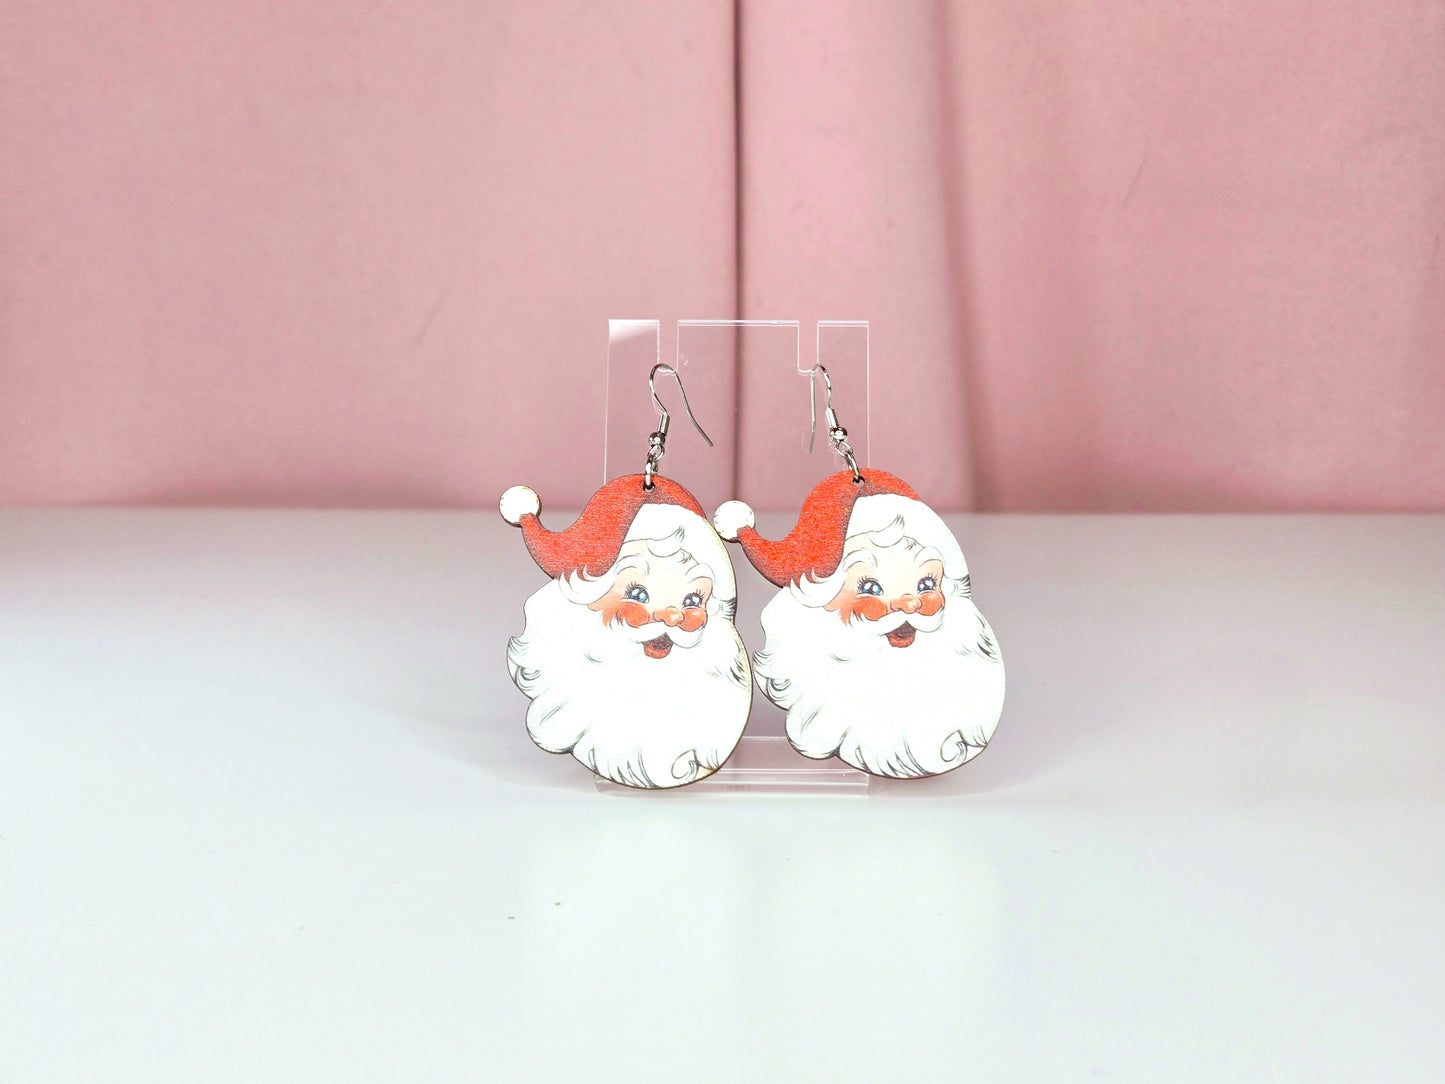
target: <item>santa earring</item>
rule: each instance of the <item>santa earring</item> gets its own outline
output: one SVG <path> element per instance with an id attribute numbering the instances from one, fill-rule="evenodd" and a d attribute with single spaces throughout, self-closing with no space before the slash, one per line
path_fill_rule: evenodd
<path id="1" fill-rule="evenodd" d="M 816 431 L 815 375 L 822 374 L 827 392 L 825 415 L 831 443 L 848 468 L 821 481 L 806 498 L 793 531 L 779 542 L 762 538 L 755 529 L 752 508 L 733 500 L 719 507 L 713 520 L 722 537 L 738 542 L 751 564 L 781 590 L 761 612 L 766 647 L 753 658 L 759 687 L 771 701 L 787 711 L 786 734 L 799 753 L 818 760 L 834 756 L 875 775 L 910 778 L 935 775 L 958 767 L 982 752 L 995 730 L 1004 700 L 1004 667 L 993 631 L 972 600 L 969 573 L 960 546 L 941 518 L 907 484 L 891 474 L 858 466 L 831 404 L 831 380 L 821 364 L 809 376 Z"/>
<path id="2" fill-rule="evenodd" d="M 601 777 L 637 788 L 671 788 L 698 781 L 717 770 L 737 746 L 750 710 L 752 693 L 747 652 L 734 626 L 737 587 L 728 552 L 691 492 L 657 472 L 665 450 L 670 418 L 653 384 L 659 371 L 674 377 L 690 420 L 708 444 L 712 443 L 693 415 L 677 370 L 659 363 L 648 378 L 660 421 L 651 436 L 643 473 L 614 478 L 596 492 L 574 524 L 559 532 L 542 527 L 538 494 L 523 485 L 507 489 L 499 504 L 504 519 L 521 528 L 528 552 L 551 579 L 526 600 L 524 632 L 510 640 L 506 657 L 513 681 L 532 700 L 526 716 L 529 735 L 543 750 L 570 754 Z"/>

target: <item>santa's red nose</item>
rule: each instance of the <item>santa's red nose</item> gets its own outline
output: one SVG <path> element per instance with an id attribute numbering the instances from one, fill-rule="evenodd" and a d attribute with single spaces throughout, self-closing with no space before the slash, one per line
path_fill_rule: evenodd
<path id="1" fill-rule="evenodd" d="M 682 623 L 684 615 L 682 610 L 677 607 L 668 607 L 655 614 L 657 620 L 659 620 L 670 627 L 676 627 Z"/>
<path id="2" fill-rule="evenodd" d="M 920 599 L 915 595 L 909 594 L 901 597 L 895 602 L 893 609 L 907 613 L 916 613 L 920 606 Z"/>

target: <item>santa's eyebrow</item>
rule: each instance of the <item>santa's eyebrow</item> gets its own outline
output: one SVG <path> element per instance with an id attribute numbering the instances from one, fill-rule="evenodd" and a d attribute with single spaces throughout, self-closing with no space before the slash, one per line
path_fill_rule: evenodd
<path id="1" fill-rule="evenodd" d="M 850 567 L 854 564 L 863 563 L 875 569 L 878 567 L 876 554 L 868 550 L 857 550 L 844 556 L 842 567 Z"/>
<path id="2" fill-rule="evenodd" d="M 686 571 L 685 578 L 685 582 L 690 583 L 695 580 L 705 578 L 711 580 L 716 578 L 713 570 L 709 565 L 703 564 L 696 564 Z"/>
<path id="3" fill-rule="evenodd" d="M 939 550 L 934 547 L 929 546 L 921 549 L 915 558 L 915 566 L 921 566 L 931 561 L 937 561 L 944 564 L 943 556 Z"/>
<path id="4" fill-rule="evenodd" d="M 646 559 L 639 555 L 630 555 L 618 562 L 616 568 L 618 573 L 631 570 L 636 570 L 644 575 L 650 573 L 650 566 Z"/>

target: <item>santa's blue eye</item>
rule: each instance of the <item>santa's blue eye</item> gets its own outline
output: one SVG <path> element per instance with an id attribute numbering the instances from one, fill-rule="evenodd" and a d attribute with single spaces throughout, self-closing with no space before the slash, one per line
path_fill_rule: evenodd
<path id="1" fill-rule="evenodd" d="M 931 576 L 925 576 L 917 583 L 919 592 L 937 590 L 937 582 L 935 578 Z"/>
<path id="2" fill-rule="evenodd" d="M 694 592 L 688 594 L 683 600 L 683 608 L 692 608 L 701 607 L 703 603 L 702 596 L 698 593 Z"/>
<path id="3" fill-rule="evenodd" d="M 858 582 L 857 589 L 858 593 L 862 595 L 867 595 L 880 596 L 883 592 L 881 585 L 876 579 L 865 577 Z"/>
<path id="4" fill-rule="evenodd" d="M 649 600 L 649 596 L 647 591 L 642 585 L 634 583 L 628 587 L 624 594 L 624 598 L 640 603 L 646 604 Z"/>

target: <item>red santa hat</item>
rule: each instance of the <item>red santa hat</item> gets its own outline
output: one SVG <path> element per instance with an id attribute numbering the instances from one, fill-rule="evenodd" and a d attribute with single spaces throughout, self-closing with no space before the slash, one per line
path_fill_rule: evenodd
<path id="1" fill-rule="evenodd" d="M 679 484 L 661 476 L 654 476 L 651 490 L 645 488 L 643 474 L 622 476 L 605 483 L 593 496 L 574 524 L 562 531 L 549 531 L 539 522 L 540 498 L 527 486 L 512 486 L 501 497 L 500 510 L 504 520 L 521 528 L 527 549 L 538 565 L 553 579 L 579 572 L 590 577 L 600 576 L 614 565 L 639 513 L 646 507 L 661 506 L 693 513 L 706 524 L 705 513 L 692 495 Z"/>
<path id="2" fill-rule="evenodd" d="M 861 469 L 862 482 L 855 482 L 851 471 L 841 471 L 822 480 L 806 498 L 794 529 L 783 539 L 774 542 L 763 538 L 754 528 L 754 511 L 742 501 L 728 501 L 717 509 L 713 524 L 722 537 L 739 543 L 752 565 L 766 578 L 781 588 L 799 580 L 805 574 L 818 581 L 833 573 L 842 559 L 854 507 L 859 501 L 878 496 L 891 496 L 921 503 L 919 496 L 906 483 L 889 473 L 871 469 Z"/>

